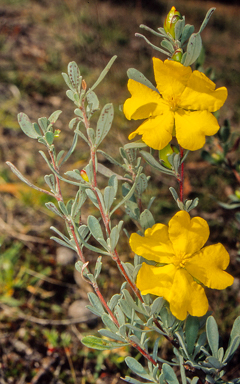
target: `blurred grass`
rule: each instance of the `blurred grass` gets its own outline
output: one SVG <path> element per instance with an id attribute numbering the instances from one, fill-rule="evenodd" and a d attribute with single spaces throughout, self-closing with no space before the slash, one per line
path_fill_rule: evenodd
<path id="1" fill-rule="evenodd" d="M 143 72 L 150 80 L 154 82 L 151 57 L 157 54 L 140 39 L 134 36 L 134 32 L 141 32 L 138 25 L 142 23 L 154 29 L 162 26 L 165 15 L 174 3 L 170 1 L 151 1 L 148 8 L 145 1 L 127 2 L 120 4 L 108 1 L 66 0 L 0 0 L 0 191 L 1 195 L 0 206 L 1 215 L 0 228 L 3 234 L 2 257 L 8 256 L 14 266 L 9 272 L 15 280 L 22 267 L 42 273 L 62 282 L 73 282 L 73 266 L 63 268 L 55 262 L 56 245 L 49 240 L 51 224 L 63 229 L 62 223 L 45 208 L 46 197 L 20 183 L 4 164 L 8 160 L 15 164 L 23 174 L 40 186 L 43 186 L 43 174 L 49 173 L 43 160 L 37 152 L 42 146 L 23 135 L 17 123 L 16 116 L 20 111 L 27 113 L 33 121 L 42 116 L 49 116 L 56 108 L 64 111 L 56 127 L 62 130 L 57 146 L 66 149 L 71 145 L 72 133 L 68 129 L 68 122 L 73 116 L 73 106 L 65 95 L 66 88 L 60 72 L 67 72 L 67 63 L 73 60 L 77 62 L 88 85 L 92 85 L 113 54 L 119 57 L 105 79 L 96 90 L 102 105 L 112 100 L 115 110 L 115 118 L 112 131 L 101 147 L 114 157 L 118 147 L 126 143 L 128 135 L 139 122 L 127 122 L 118 108 L 128 96 L 126 70 L 132 66 Z M 217 4 L 217 9 L 202 36 L 206 52 L 205 68 L 211 66 L 215 69 L 218 86 L 227 85 L 230 96 L 221 111 L 220 120 L 229 118 L 235 130 L 239 130 L 240 112 L 240 71 L 239 67 L 240 47 L 237 37 L 240 33 L 240 6 Z M 195 213 L 207 218 L 211 227 L 211 241 L 221 241 L 227 246 L 233 255 L 231 268 L 236 277 L 240 276 L 239 265 L 236 260 L 236 246 L 239 230 L 233 223 L 233 212 L 227 212 L 218 206 L 216 199 L 226 201 L 229 189 L 236 190 L 236 180 L 227 172 L 201 163 L 200 152 L 189 155 L 186 182 L 190 197 L 200 196 L 200 204 Z M 21 309 L 42 318 L 65 318 L 69 302 L 79 297 L 79 290 L 65 290 L 58 287 L 58 291 L 49 283 L 28 277 L 23 279 L 21 289 L 13 287 L 10 297 L 25 301 Z M 84 367 L 86 382 L 95 382 L 97 377 L 103 372 L 102 365 L 106 365 L 110 372 L 118 372 L 114 367 L 125 355 L 101 354 L 80 348 L 76 338 L 72 337 L 71 352 L 75 367 Z M 169 186 L 177 185 L 165 175 L 160 175 L 146 167 L 152 178 L 149 190 L 144 198 L 148 201 L 153 194 L 158 195 L 152 209 L 159 221 L 167 221 L 176 208 L 168 191 Z M 9 318 L 3 313 L 5 331 L 22 340 L 18 329 L 25 328 L 24 342 L 40 350 L 43 357 L 47 352 L 48 339 L 42 336 L 42 327 L 26 322 L 19 326 L 17 312 Z M 233 290 L 223 294 L 209 293 L 212 307 L 219 320 L 224 315 L 224 320 L 220 322 L 221 329 L 227 332 L 235 314 L 239 311 L 239 298 Z M 186 21 L 199 27 L 209 6 L 208 2 L 178 0 L 177 5 L 180 12 L 186 16 Z M 117 289 L 116 276 L 110 276 L 109 269 L 113 272 L 114 268 L 107 260 L 101 284 L 103 291 L 109 294 Z M 81 142 L 71 162 L 66 165 L 66 170 L 83 167 L 87 160 L 87 147 Z M 20 359 L 18 367 L 10 363 L 7 376 L 20 377 L 26 368 L 26 362 Z M 122 240 L 122 258 L 126 261 L 129 257 L 127 240 Z M 24 246 L 20 245 L 25 235 L 36 238 L 37 244 L 24 240 Z M 68 186 L 63 192 L 70 198 L 75 189 Z M 82 324 L 78 326 L 81 333 L 88 332 L 87 326 Z M 128 219 L 125 226 L 131 231 L 136 229 Z M 148 36 L 154 44 L 160 44 L 155 36 Z M 66 358 L 62 345 L 58 350 L 59 355 Z M 62 374 L 62 380 L 70 380 L 71 374 Z M 32 376 L 37 373 L 30 369 L 27 374 Z M 44 291 L 54 294 L 44 298 Z M 63 328 L 54 327 L 60 335 Z M 89 205 L 83 214 L 89 214 Z M 21 242 L 14 240 L 17 235 Z"/>

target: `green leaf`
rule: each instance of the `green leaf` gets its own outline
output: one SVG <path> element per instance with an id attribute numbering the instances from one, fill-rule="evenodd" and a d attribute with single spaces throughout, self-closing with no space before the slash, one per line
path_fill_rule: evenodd
<path id="1" fill-rule="evenodd" d="M 117 175 L 113 174 L 109 179 L 108 184 L 111 187 L 113 187 L 114 191 L 115 196 L 117 194 L 118 186 L 118 180 Z"/>
<path id="2" fill-rule="evenodd" d="M 60 166 L 68 160 L 68 159 L 74 151 L 76 147 L 78 139 L 78 132 L 75 131 L 75 132 L 72 144 L 69 150 L 61 162 Z"/>
<path id="3" fill-rule="evenodd" d="M 72 101 L 75 102 L 75 98 L 74 97 L 75 93 L 71 90 L 67 90 L 66 93 L 67 97 Z"/>
<path id="4" fill-rule="evenodd" d="M 97 123 L 96 134 L 96 146 L 97 146 L 101 143 L 108 133 L 111 127 L 114 115 L 113 105 L 111 104 L 106 104 L 103 108 L 101 112 L 100 116 Z"/>
<path id="5" fill-rule="evenodd" d="M 218 327 L 216 321 L 213 316 L 209 316 L 206 323 L 206 332 L 209 345 L 212 352 L 213 357 L 217 358 L 218 357 L 219 339 Z"/>
<path id="6" fill-rule="evenodd" d="M 137 181 L 138 183 L 138 179 L 141 173 L 142 169 L 142 167 L 139 167 L 138 172 L 136 176 L 135 181 L 128 193 L 125 196 L 113 209 L 110 213 L 110 216 L 122 205 L 131 198 L 134 193 L 136 186 Z"/>
<path id="7" fill-rule="evenodd" d="M 46 117 L 42 117 L 38 119 L 38 123 L 40 127 L 44 133 L 47 131 L 48 123 L 48 119 Z"/>
<path id="8" fill-rule="evenodd" d="M 63 201 L 58 201 L 58 203 L 59 207 L 63 214 L 67 217 L 68 216 L 68 212 L 66 207 Z"/>
<path id="9" fill-rule="evenodd" d="M 101 315 L 105 314 L 105 311 L 102 304 L 100 300 L 96 294 L 92 292 L 90 292 L 89 294 L 88 292 L 88 297 L 91 304 Z"/>
<path id="10" fill-rule="evenodd" d="M 99 350 L 111 350 L 116 348 L 120 348 L 129 344 L 127 343 L 118 343 L 114 342 L 104 339 L 99 338 L 94 336 L 86 336 L 81 340 L 83 344 L 89 348 L 91 348 Z"/>
<path id="11" fill-rule="evenodd" d="M 74 91 L 74 89 L 67 74 L 66 73 L 62 73 L 63 78 L 65 82 L 70 89 L 70 90 Z"/>
<path id="12" fill-rule="evenodd" d="M 106 210 L 108 213 L 113 203 L 115 196 L 115 191 L 113 187 L 109 186 L 107 186 L 104 190 L 104 202 L 106 209 Z"/>
<path id="13" fill-rule="evenodd" d="M 56 214 L 62 218 L 64 217 L 58 210 L 56 207 L 54 203 L 50 202 L 46 203 L 45 202 L 45 206 L 54 213 Z"/>
<path id="14" fill-rule="evenodd" d="M 131 370 L 133 373 L 141 377 L 150 381 L 152 381 L 153 378 L 149 375 L 142 365 L 135 359 L 133 357 L 127 356 L 129 357 L 126 357 L 125 361 L 127 365 Z"/>
<path id="15" fill-rule="evenodd" d="M 40 131 L 38 132 L 35 128 L 35 127 L 31 122 L 28 116 L 22 112 L 18 114 L 18 122 L 23 132 L 29 137 L 35 139 L 39 138 L 41 136 Z"/>
<path id="16" fill-rule="evenodd" d="M 161 297 L 157 297 L 154 301 L 152 305 L 151 306 L 151 311 L 150 315 L 158 314 L 156 315 L 158 315 L 163 306 L 165 302 L 165 300 Z"/>
<path id="17" fill-rule="evenodd" d="M 125 289 L 121 292 L 123 292 L 125 299 L 130 307 L 136 311 L 144 315 L 146 315 L 148 314 L 144 307 L 142 305 L 141 307 L 136 304 L 129 292 Z"/>
<path id="18" fill-rule="evenodd" d="M 192 34 L 190 38 L 187 46 L 187 50 L 185 58 L 183 63 L 181 63 L 185 66 L 189 66 L 194 63 L 197 59 L 201 52 L 202 46 L 202 40 L 199 32 L 194 34 Z"/>
<path id="19" fill-rule="evenodd" d="M 110 236 L 110 243 L 111 251 L 115 251 L 113 250 L 115 249 L 119 239 L 119 236 L 123 222 L 124 221 L 120 221 L 111 231 Z"/>
<path id="20" fill-rule="evenodd" d="M 152 48 L 170 57 L 172 55 L 170 54 L 166 51 L 151 43 L 144 35 L 137 33 L 135 35 L 136 37 L 140 37 L 144 39 Z"/>
<path id="21" fill-rule="evenodd" d="M 62 112 L 61 110 L 56 110 L 58 111 L 53 112 L 48 119 L 48 120 L 51 124 L 55 124 L 59 117 Z"/>
<path id="22" fill-rule="evenodd" d="M 236 338 L 234 337 L 240 336 L 240 316 L 238 316 L 235 320 L 231 331 L 230 338 L 230 342 Z"/>
<path id="23" fill-rule="evenodd" d="M 148 184 L 148 181 L 146 175 L 143 173 L 141 173 L 137 183 L 136 184 L 136 192 L 137 192 L 140 197 L 146 189 Z"/>
<path id="24" fill-rule="evenodd" d="M 194 31 L 194 26 L 189 24 L 186 24 L 183 30 L 181 38 L 181 44 L 183 45 L 186 40 L 191 36 Z"/>
<path id="25" fill-rule="evenodd" d="M 108 314 L 104 313 L 102 316 L 102 320 L 104 324 L 108 329 L 109 327 L 109 330 L 115 333 L 118 332 L 118 329 L 114 322 L 112 321 Z"/>
<path id="26" fill-rule="evenodd" d="M 107 65 L 101 73 L 99 77 L 92 87 L 89 89 L 87 93 L 91 91 L 97 87 L 107 74 L 115 60 L 116 60 L 117 56 L 115 56 L 117 55 L 113 56 L 110 60 Z"/>
<path id="27" fill-rule="evenodd" d="M 240 343 L 240 316 L 235 319 L 230 336 L 229 344 L 226 352 L 224 358 L 223 362 L 229 361 L 232 357 L 238 347 Z"/>
<path id="28" fill-rule="evenodd" d="M 81 88 L 80 79 L 80 72 L 78 67 L 76 63 L 76 62 L 73 61 L 68 64 L 68 75 L 73 88 L 74 88 L 76 92 L 80 92 L 80 86 Z"/>
<path id="29" fill-rule="evenodd" d="M 207 13 L 205 17 L 203 22 L 202 23 L 198 33 L 202 33 L 202 32 L 206 26 L 211 16 L 215 10 L 217 8 L 212 7 L 214 8 L 210 8 Z"/>
<path id="30" fill-rule="evenodd" d="M 190 356 L 192 354 L 194 350 L 195 342 L 197 338 L 199 329 L 199 319 L 190 315 L 187 318 L 185 329 L 186 340 L 187 346 L 187 350 Z"/>
<path id="31" fill-rule="evenodd" d="M 174 49 L 172 44 L 169 40 L 165 39 L 163 39 L 161 43 L 161 46 L 166 49 L 172 54 L 174 53 Z"/>
<path id="32" fill-rule="evenodd" d="M 87 221 L 88 227 L 92 235 L 96 240 L 100 239 L 104 240 L 104 238 L 100 223 L 99 223 L 98 219 L 91 215 L 89 215 Z"/>
<path id="33" fill-rule="evenodd" d="M 185 26 L 185 18 L 183 15 L 183 18 L 178 20 L 175 26 L 175 40 L 179 40 L 181 36 Z"/>
<path id="34" fill-rule="evenodd" d="M 156 160 L 155 159 L 151 154 L 147 152 L 142 150 L 143 151 L 140 151 L 141 154 L 147 163 L 157 170 L 170 175 L 174 175 L 174 172 L 169 170 L 164 167 Z"/>
<path id="35" fill-rule="evenodd" d="M 45 138 L 48 144 L 48 145 L 52 145 L 52 144 L 54 140 L 54 133 L 50 131 L 49 131 L 45 133 Z"/>
<path id="36" fill-rule="evenodd" d="M 141 72 L 136 69 L 132 68 L 130 68 L 129 70 L 128 68 L 127 74 L 128 78 L 133 80 L 144 85 L 158 93 L 160 93 L 159 92 L 155 86 L 154 88 L 154 86 Z"/>
<path id="37" fill-rule="evenodd" d="M 91 113 L 92 113 L 97 110 L 99 109 L 99 101 L 97 96 L 94 91 L 89 91 L 86 96 L 89 108 L 90 108 Z"/>
<path id="38" fill-rule="evenodd" d="M 155 221 L 151 212 L 147 209 L 146 209 L 141 213 L 140 217 L 140 221 L 141 227 L 142 227 L 144 231 L 148 228 L 151 228 L 155 223 Z"/>
<path id="39" fill-rule="evenodd" d="M 167 382 L 169 384 L 179 384 L 179 382 L 175 373 L 172 367 L 169 365 L 165 363 L 164 363 L 162 367 L 162 372 L 164 376 L 164 378 Z"/>
<path id="40" fill-rule="evenodd" d="M 97 331 L 103 336 L 110 338 L 114 340 L 121 341 L 125 341 L 124 338 L 117 334 L 110 331 L 106 329 L 101 329 Z"/>
<path id="41" fill-rule="evenodd" d="M 72 249 L 72 250 L 76 251 L 76 248 L 72 245 L 69 244 L 58 238 L 54 236 L 51 236 L 50 239 L 53 240 L 62 246 Z"/>
<path id="42" fill-rule="evenodd" d="M 125 169 L 121 164 L 108 154 L 101 150 L 97 150 L 97 152 L 101 154 L 109 161 L 113 164 L 118 166 L 124 169 L 125 171 Z"/>
<path id="43" fill-rule="evenodd" d="M 108 303 L 109 308 L 112 310 L 114 309 L 118 302 L 121 297 L 121 295 L 119 294 L 115 294 L 115 296 L 114 294 Z"/>

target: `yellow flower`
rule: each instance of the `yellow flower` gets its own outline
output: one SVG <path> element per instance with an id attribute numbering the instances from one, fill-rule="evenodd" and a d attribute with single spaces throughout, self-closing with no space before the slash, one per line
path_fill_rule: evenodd
<path id="1" fill-rule="evenodd" d="M 202 148 L 205 142 L 205 136 L 213 135 L 218 131 L 219 127 L 217 119 L 211 114 L 220 108 L 224 103 L 227 97 L 227 90 L 224 86 L 215 90 L 215 84 L 202 73 L 196 70 L 192 72 L 191 67 L 186 67 L 178 62 L 167 60 L 163 62 L 157 58 L 153 58 L 154 73 L 157 86 L 156 91 L 132 79 L 128 80 L 128 89 L 132 96 L 125 101 L 123 109 L 126 118 L 130 120 L 146 119 L 134 132 L 129 135 L 129 139 L 134 138 L 137 134 L 142 135 L 142 140 L 150 147 L 159 150 L 165 147 L 175 135 L 179 143 L 184 148 L 190 150 L 196 150 Z"/>
<path id="2" fill-rule="evenodd" d="M 139 271 L 137 277 L 136 285 L 143 295 L 152 294 L 163 297 L 170 303 L 170 310 L 174 316 L 180 320 L 184 320 L 188 313 L 193 316 L 201 316 L 205 315 L 208 309 L 208 301 L 202 284 L 210 288 L 222 290 L 233 284 L 233 277 L 225 271 L 229 263 L 229 255 L 223 245 L 219 243 L 202 248 L 209 236 L 209 227 L 207 223 L 204 219 L 197 217 L 190 219 L 190 215 L 185 211 L 180 211 L 174 215 L 167 226 L 163 224 L 155 224 L 152 228 L 146 229 L 144 237 L 135 233 L 130 236 L 130 245 L 133 251 L 138 255 L 143 257 L 148 260 L 155 261 L 157 265 L 150 265 L 143 262 L 142 266 Z"/>

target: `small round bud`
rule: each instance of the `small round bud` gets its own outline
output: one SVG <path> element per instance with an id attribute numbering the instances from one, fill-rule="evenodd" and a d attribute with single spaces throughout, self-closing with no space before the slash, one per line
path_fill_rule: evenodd
<path id="1" fill-rule="evenodd" d="M 178 20 L 182 18 L 181 14 L 177 11 L 175 7 L 173 6 L 167 16 L 164 23 L 164 29 L 166 33 L 170 33 L 171 37 L 172 36 L 174 40 L 175 38 L 175 26 Z"/>
<path id="2" fill-rule="evenodd" d="M 84 181 L 89 182 L 89 179 L 87 174 L 85 170 L 82 169 L 80 172 L 80 174 Z"/>
<path id="3" fill-rule="evenodd" d="M 183 53 L 182 49 L 180 48 L 178 48 L 174 53 L 172 57 L 170 58 L 173 60 L 179 62 L 181 62 L 182 57 Z"/>

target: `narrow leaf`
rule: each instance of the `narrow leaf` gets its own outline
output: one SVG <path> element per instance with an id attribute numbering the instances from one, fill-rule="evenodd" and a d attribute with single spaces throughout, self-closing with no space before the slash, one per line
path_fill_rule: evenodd
<path id="1" fill-rule="evenodd" d="M 89 348 L 97 349 L 98 350 L 110 350 L 123 347 L 128 345 L 128 343 L 118 343 L 114 342 L 104 339 L 99 338 L 94 336 L 86 336 L 81 340 L 83 344 Z"/>
<path id="2" fill-rule="evenodd" d="M 217 358 L 218 357 L 219 339 L 218 327 L 216 321 L 213 316 L 209 316 L 206 323 L 206 331 L 208 342 L 212 352 L 213 357 Z"/>
<path id="3" fill-rule="evenodd" d="M 100 116 L 97 123 L 96 134 L 96 144 L 97 146 L 101 143 L 108 133 L 111 127 L 114 115 L 113 106 L 112 104 L 106 104 L 103 108 L 101 112 Z"/>
<path id="4" fill-rule="evenodd" d="M 117 56 L 116 55 L 112 57 L 110 61 L 109 61 L 107 65 L 101 73 L 99 77 L 92 87 L 87 91 L 89 92 L 96 88 L 104 78 L 110 69 L 115 60 L 116 60 Z"/>

